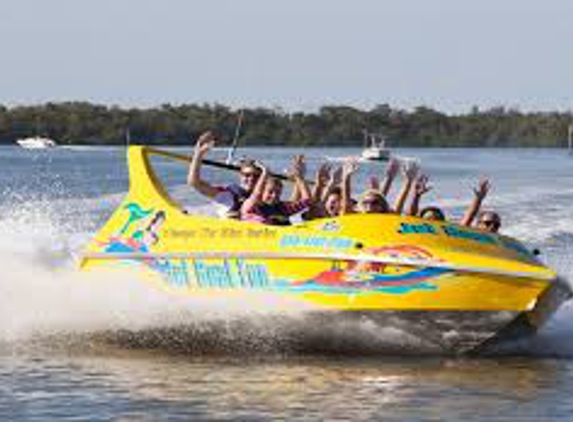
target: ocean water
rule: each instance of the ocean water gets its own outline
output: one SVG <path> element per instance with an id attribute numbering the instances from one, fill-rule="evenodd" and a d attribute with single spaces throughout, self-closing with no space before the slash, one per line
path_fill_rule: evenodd
<path id="1" fill-rule="evenodd" d="M 570 420 L 573 408 L 569 392 L 573 390 L 573 308 L 567 303 L 538 336 L 486 357 L 466 358 L 434 355 L 398 330 L 374 332 L 367 327 L 330 326 L 329 335 L 353 339 L 362 345 L 371 345 L 343 355 L 326 354 L 309 346 L 303 354 L 290 347 L 289 333 L 270 298 L 238 303 L 194 301 L 171 297 L 134 278 L 77 274 L 76 263 L 83 246 L 120 202 L 128 186 L 124 148 L 62 148 L 46 151 L 28 151 L 12 147 L 0 147 L 0 420 L 268 420 Z M 423 203 L 443 206 L 451 218 L 459 218 L 472 196 L 472 189 L 480 178 L 488 177 L 493 186 L 485 206 L 501 212 L 505 232 L 542 251 L 542 258 L 566 279 L 573 279 L 571 263 L 573 240 L 573 158 L 558 150 L 406 149 L 395 152 L 400 157 L 419 160 L 433 187 Z M 286 168 L 291 154 L 306 152 L 311 170 L 322 161 L 358 152 L 335 149 L 251 149 L 239 152 L 265 160 L 276 172 Z M 173 196 L 192 212 L 213 213 L 212 207 L 185 186 L 186 168 L 160 160 L 158 170 Z M 299 319 L 298 337 L 322 329 L 293 309 L 290 321 Z M 356 186 L 384 170 L 381 164 L 362 165 Z M 206 169 L 205 176 L 221 183 L 235 179 L 233 174 Z"/>

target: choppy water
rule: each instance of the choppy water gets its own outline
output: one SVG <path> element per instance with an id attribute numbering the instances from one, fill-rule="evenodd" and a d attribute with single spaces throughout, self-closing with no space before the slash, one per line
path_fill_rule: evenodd
<path id="1" fill-rule="evenodd" d="M 573 390 L 573 311 L 566 305 L 538 337 L 489 358 L 465 359 L 419 355 L 424 346 L 396 331 L 374 332 L 367 327 L 333 326 L 328 334 L 361 344 L 352 354 L 334 356 L 312 351 L 300 355 L 292 345 L 292 331 L 285 323 L 297 325 L 297 342 L 321 328 L 274 297 L 255 298 L 252 302 L 218 303 L 172 298 L 135 279 L 77 275 L 74 260 L 87 240 L 117 206 L 128 184 L 123 148 L 62 149 L 32 152 L 4 146 L 0 154 L 0 419 L 111 419 L 162 420 L 235 419 L 472 420 L 569 420 L 573 409 L 568 393 Z M 542 250 L 544 259 L 564 276 L 573 278 L 570 260 L 573 245 L 572 186 L 573 158 L 555 150 L 413 150 L 399 150 L 399 154 L 419 158 L 435 186 L 425 203 L 441 204 L 455 218 L 471 198 L 471 188 L 482 175 L 492 178 L 494 188 L 486 204 L 502 212 L 506 232 Z M 185 169 L 161 162 L 160 170 L 177 198 L 198 213 L 212 210 L 184 186 Z M 296 150 L 250 150 L 278 170 L 287 166 L 286 158 Z M 349 154 L 342 150 L 307 150 L 312 168 L 324 157 Z M 380 169 L 375 164 L 362 169 L 361 180 Z M 231 174 L 207 173 L 211 179 L 231 180 Z"/>

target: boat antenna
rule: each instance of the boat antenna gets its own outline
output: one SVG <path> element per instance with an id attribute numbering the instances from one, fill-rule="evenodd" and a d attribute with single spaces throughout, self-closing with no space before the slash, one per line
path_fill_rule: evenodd
<path id="1" fill-rule="evenodd" d="M 369 134 L 367 129 L 365 128 L 364 127 L 362 131 L 363 135 L 363 146 L 364 148 L 368 148 L 369 146 Z"/>
<path id="2" fill-rule="evenodd" d="M 125 139 L 126 145 L 128 148 L 131 144 L 131 138 L 130 129 L 129 126 L 126 130 L 125 135 Z"/>
<path id="3" fill-rule="evenodd" d="M 380 148 L 386 148 L 386 138 L 382 132 L 381 131 L 378 135 L 379 140 L 379 144 L 378 144 Z"/>
<path id="4" fill-rule="evenodd" d="M 568 128 L 567 129 L 567 144 L 569 151 L 569 155 L 573 155 L 573 124 L 570 124 Z"/>
<path id="5" fill-rule="evenodd" d="M 234 156 L 241 130 L 244 119 L 244 110 L 240 108 L 238 116 L 232 143 L 231 147 L 228 152 L 226 160 L 226 164 L 231 164 Z"/>

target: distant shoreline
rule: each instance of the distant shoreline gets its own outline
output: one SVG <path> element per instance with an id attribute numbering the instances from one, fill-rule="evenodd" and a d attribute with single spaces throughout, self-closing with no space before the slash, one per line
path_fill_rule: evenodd
<path id="1" fill-rule="evenodd" d="M 239 136 L 241 146 L 344 147 L 361 147 L 363 143 L 363 132 L 380 133 L 389 139 L 389 147 L 511 147 L 562 148 L 567 146 L 568 127 L 573 123 L 573 114 L 569 112 L 521 112 L 515 109 L 500 107 L 481 110 L 475 106 L 466 114 L 448 114 L 423 106 L 407 111 L 382 104 L 367 110 L 341 105 L 324 106 L 316 112 L 286 112 L 279 109 L 257 108 L 244 108 L 244 119 Z M 15 107 L 0 106 L 0 144 L 13 144 L 15 140 L 37 135 L 49 137 L 62 145 L 117 146 L 125 145 L 128 130 L 133 143 L 170 146 L 188 146 L 204 130 L 214 130 L 227 145 L 233 137 L 237 124 L 238 110 L 218 104 L 163 105 L 159 107 L 143 109 L 101 105 L 84 102 L 67 102 Z"/>

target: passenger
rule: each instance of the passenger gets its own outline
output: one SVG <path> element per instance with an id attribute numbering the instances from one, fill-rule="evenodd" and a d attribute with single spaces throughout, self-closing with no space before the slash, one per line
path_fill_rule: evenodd
<path id="1" fill-rule="evenodd" d="M 315 182 L 312 200 L 313 204 L 309 210 L 304 216 L 305 219 L 322 218 L 331 218 L 341 215 L 342 209 L 342 190 L 340 186 L 342 178 L 342 166 L 332 171 L 330 165 L 326 164 L 319 168 Z"/>
<path id="2" fill-rule="evenodd" d="M 367 214 L 382 214 L 392 212 L 383 194 L 376 190 L 367 190 L 362 196 L 359 205 L 360 212 Z"/>
<path id="3" fill-rule="evenodd" d="M 420 217 L 431 221 L 446 221 L 446 219 L 445 215 L 441 209 L 437 207 L 433 206 L 428 206 L 421 210 L 419 214 Z"/>
<path id="4" fill-rule="evenodd" d="M 336 217 L 340 215 L 342 210 L 342 192 L 341 187 L 337 186 L 332 188 L 325 198 L 323 203 L 324 217 Z"/>
<path id="5" fill-rule="evenodd" d="M 428 183 L 429 179 L 426 175 L 420 175 L 416 180 L 414 187 L 414 193 L 410 205 L 408 213 L 410 215 L 416 216 L 433 221 L 447 221 L 444 212 L 439 207 L 433 206 L 428 206 L 424 208 L 418 213 L 421 197 L 433 189 Z"/>
<path id="6" fill-rule="evenodd" d="M 490 183 L 488 179 L 484 179 L 479 182 L 478 187 L 474 189 L 474 199 L 466 211 L 460 223 L 462 225 L 468 226 L 472 226 L 473 222 L 475 218 L 478 214 L 480 210 L 482 204 L 490 189 Z"/>
<path id="7" fill-rule="evenodd" d="M 342 210 L 342 192 L 341 188 L 342 174 L 342 167 L 339 167 L 330 172 L 328 179 L 325 186 L 322 191 L 322 195 L 317 199 L 313 199 L 319 204 L 315 206 L 320 212 L 322 218 L 327 217 L 335 217 L 340 215 Z"/>
<path id="8" fill-rule="evenodd" d="M 202 134 L 199 138 L 195 146 L 195 150 L 190 164 L 188 176 L 188 184 L 195 188 L 197 191 L 211 199 L 223 207 L 223 216 L 230 218 L 239 218 L 242 204 L 250 194 L 254 188 L 260 175 L 260 169 L 257 168 L 252 161 L 245 161 L 240 166 L 240 184 L 235 183 L 225 186 L 215 186 L 209 183 L 202 178 L 200 173 L 203 159 L 210 149 L 215 145 L 216 139 L 213 133 L 209 131 Z"/>
<path id="9" fill-rule="evenodd" d="M 274 177 L 270 177 L 268 169 L 261 164 L 257 164 L 261 171 L 259 179 L 253 191 L 243 204 L 241 208 L 241 219 L 248 221 L 253 221 L 273 225 L 290 225 L 289 217 L 302 211 L 311 205 L 311 194 L 308 186 L 302 175 L 304 171 L 304 160 L 295 158 L 289 175 L 300 191 L 300 199 L 296 201 L 281 201 L 283 186 L 282 182 Z"/>
<path id="10" fill-rule="evenodd" d="M 478 220 L 477 228 L 489 232 L 494 233 L 498 233 L 501 226 L 501 220 L 500 216 L 496 212 L 490 211 L 484 211 L 480 213 Z"/>
<path id="11" fill-rule="evenodd" d="M 356 208 L 362 213 L 386 213 L 391 212 L 385 197 L 380 191 L 372 189 L 367 190 L 362 196 L 358 204 L 358 208 L 353 202 L 351 195 L 351 180 L 352 176 L 358 169 L 358 164 L 356 160 L 345 161 L 343 165 L 342 180 L 342 214 L 347 214 L 355 212 Z"/>

